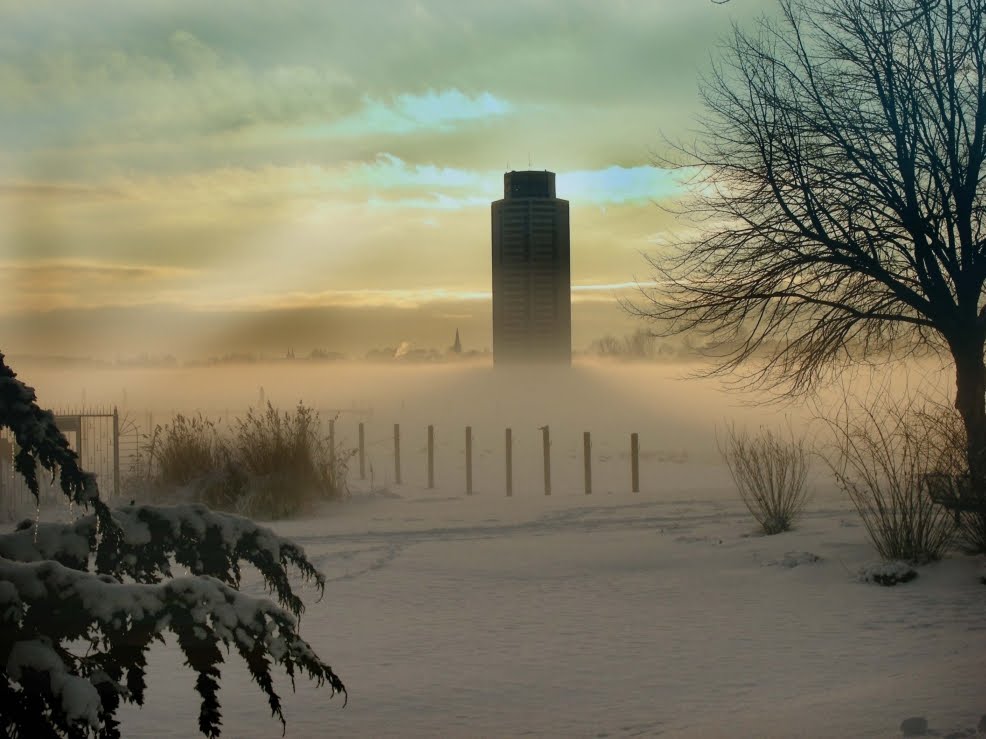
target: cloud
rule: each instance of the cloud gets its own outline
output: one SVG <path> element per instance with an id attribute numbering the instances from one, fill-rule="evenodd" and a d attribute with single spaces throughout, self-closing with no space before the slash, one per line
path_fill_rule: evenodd
<path id="1" fill-rule="evenodd" d="M 170 274 L 169 270 L 123 266 L 95 266 L 74 277 L 68 264 L 37 269 L 7 265 L 0 266 L 0 282 L 14 272 L 28 294 L 19 301 L 16 311 L 0 309 L 0 313 L 76 308 L 89 310 L 96 309 L 158 306 L 200 312 L 252 313 L 259 311 L 288 311 L 324 308 L 417 310 L 426 307 L 438 308 L 437 317 L 469 317 L 473 315 L 446 311 L 441 307 L 491 303 L 492 294 L 490 290 L 449 287 L 395 289 L 335 289 L 316 291 L 291 291 L 261 294 L 250 292 L 224 298 L 182 287 L 163 291 L 111 291 L 104 288 L 115 280 L 153 279 Z M 572 303 L 613 303 L 620 294 L 627 294 L 641 287 L 653 287 L 656 283 L 648 282 L 639 284 L 629 282 L 572 285 Z M 83 280 L 91 281 L 82 291 L 73 291 Z"/>
<path id="2" fill-rule="evenodd" d="M 372 209 L 395 208 L 446 210 L 489 206 L 490 202 L 502 197 L 503 171 L 439 166 L 431 162 L 412 163 L 390 153 L 384 151 L 367 161 L 353 161 L 332 166 L 302 166 L 225 169 L 196 174 L 114 182 L 110 190 L 143 200 L 207 199 L 213 202 L 224 202 L 231 199 L 252 202 L 325 201 L 326 198 L 342 198 L 349 202 L 364 203 Z M 686 174 L 649 165 L 623 166 L 614 165 L 604 168 L 557 172 L 557 194 L 577 207 L 628 204 L 644 204 L 686 194 Z"/>
<path id="3" fill-rule="evenodd" d="M 479 196 L 457 197 L 438 192 L 433 192 L 421 197 L 395 197 L 391 198 L 379 197 L 370 197 L 367 201 L 368 207 L 376 209 L 388 209 L 392 208 L 405 209 L 438 210 L 456 210 L 481 207 L 486 208 L 490 203 L 490 197 Z"/>
<path id="4" fill-rule="evenodd" d="M 607 283 L 594 283 L 572 284 L 572 293 L 615 292 L 630 290 L 635 290 L 641 287 L 655 287 L 658 283 L 651 281 L 644 282 L 630 281 L 629 282 Z"/>
<path id="5" fill-rule="evenodd" d="M 483 289 L 466 289 L 458 287 L 433 287 L 413 289 L 336 289 L 310 292 L 296 291 L 263 295 L 251 295 L 219 301 L 207 300 L 185 302 L 186 306 L 199 310 L 218 311 L 292 310 L 329 307 L 366 308 L 417 309 L 428 306 L 436 307 L 478 303 L 489 303 L 492 299 L 492 291 Z M 620 294 L 628 294 L 642 288 L 655 287 L 657 283 L 645 282 L 599 283 L 585 283 L 572 286 L 572 303 L 594 302 L 601 303 L 613 303 Z M 442 311 L 436 314 L 451 318 L 461 314 L 451 314 Z"/>
<path id="6" fill-rule="evenodd" d="M 644 281 L 640 282 L 598 283 L 572 284 L 572 303 L 606 303 L 613 304 L 621 297 L 626 297 L 638 293 L 642 289 L 657 287 L 658 283 L 651 281 Z"/>
<path id="7" fill-rule="evenodd" d="M 471 96 L 456 89 L 429 90 L 422 94 L 402 93 L 389 102 L 368 96 L 363 97 L 361 108 L 353 114 L 327 124 L 308 126 L 301 129 L 300 135 L 311 138 L 354 137 L 360 138 L 376 134 L 406 134 L 424 129 L 448 131 L 463 123 L 486 120 L 507 115 L 514 109 L 511 104 L 487 91 Z"/>
<path id="8" fill-rule="evenodd" d="M 88 158 L 87 169 L 109 168 L 114 159 L 134 157 L 140 171 L 168 169 L 176 158 L 188 166 L 219 139 L 251 138 L 250 133 L 259 130 L 258 140 L 274 140 L 278 131 L 313 121 L 343 117 L 360 103 L 352 78 L 318 58 L 295 64 L 274 61 L 258 66 L 246 55 L 210 44 L 192 32 L 179 28 L 156 37 L 99 39 L 90 45 L 51 41 L 36 48 L 20 48 L 13 64 L 4 57 L 0 31 L 0 95 L 7 105 L 0 126 L 0 147 L 19 155 L 21 167 L 34 165 L 40 157 L 63 170 L 79 169 L 76 160 Z"/>
<path id="9" fill-rule="evenodd" d="M 734 20 L 741 22 L 775 3 L 771 0 L 746 0 L 717 7 L 714 3 L 637 0 L 601 4 L 596 0 L 566 0 L 564 14 L 544 0 L 486 3 L 436 0 L 402 3 L 300 0 L 287 3 L 175 0 L 90 0 L 83 11 L 68 11 L 59 0 L 5 3 L 0 40 L 0 94 L 5 110 L 0 125 L 0 148 L 17 154 L 16 169 L 32 168 L 40 159 L 57 174 L 95 170 L 135 172 L 193 170 L 222 162 L 268 164 L 340 158 L 340 146 L 351 156 L 387 150 L 411 160 L 450 162 L 478 170 L 500 161 L 526 161 L 527 152 L 568 169 L 632 163 L 661 141 L 660 132 L 685 132 L 697 109 L 696 72 L 708 62 L 710 48 Z"/>
<path id="10" fill-rule="evenodd" d="M 684 193 L 685 179 L 681 173 L 652 166 L 638 166 L 630 167 L 612 166 L 601 170 L 587 170 L 559 173 L 556 185 L 561 197 L 577 202 L 585 202 L 599 205 L 655 201 L 670 197 L 676 197 Z"/>
<path id="11" fill-rule="evenodd" d="M 127 306 L 154 304 L 178 299 L 181 294 L 181 284 L 196 274 L 193 270 L 179 267 L 137 264 L 111 263 L 85 259 L 52 259 L 39 261 L 9 260 L 0 262 L 0 313 L 10 314 L 70 308 L 87 308 L 106 305 Z"/>
<path id="12" fill-rule="evenodd" d="M 114 199 L 124 196 L 122 191 L 115 187 L 102 185 L 92 185 L 63 182 L 0 182 L 0 200 L 9 199 L 20 201 L 26 199 L 33 200 L 84 201 Z"/>
<path id="13" fill-rule="evenodd" d="M 444 210 L 485 206 L 502 196 L 502 172 L 469 170 L 436 166 L 432 164 L 410 164 L 391 154 L 385 152 L 373 162 L 355 166 L 348 171 L 344 180 L 351 186 L 361 186 L 373 189 L 376 194 L 368 201 L 373 208 L 391 207 Z M 558 196 L 578 206 L 588 205 L 599 206 L 634 203 L 642 204 L 681 195 L 685 192 L 685 179 L 680 173 L 646 165 L 628 167 L 613 166 L 597 170 L 562 171 L 557 173 L 556 188 Z M 409 188 L 424 191 L 410 197 L 403 194 Z"/>
<path id="14" fill-rule="evenodd" d="M 410 164 L 390 153 L 382 152 L 373 161 L 358 164 L 348 167 L 342 180 L 346 185 L 390 189 L 443 187 L 448 189 L 481 191 L 485 194 L 490 188 L 489 173 L 442 166 L 430 163 L 424 164 Z"/>
<path id="15" fill-rule="evenodd" d="M 208 301 L 196 307 L 207 310 L 290 310 L 321 307 L 416 309 L 426 305 L 436 305 L 491 301 L 491 291 L 441 287 L 413 289 L 341 289 L 312 292 L 293 292 L 262 296 L 250 296 L 217 303 Z"/>
<path id="16" fill-rule="evenodd" d="M 0 261 L 0 274 L 13 275 L 20 279 L 43 278 L 49 276 L 68 276 L 78 280 L 116 278 L 131 280 L 184 278 L 193 274 L 193 270 L 178 267 L 153 265 L 110 263 L 81 259 L 61 259 L 63 260 L 23 261 Z"/>

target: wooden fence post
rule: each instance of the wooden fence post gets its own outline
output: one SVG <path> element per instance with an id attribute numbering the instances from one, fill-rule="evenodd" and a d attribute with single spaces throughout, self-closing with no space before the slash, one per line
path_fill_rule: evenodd
<path id="1" fill-rule="evenodd" d="M 366 479 L 365 468 L 365 440 L 364 423 L 360 422 L 358 426 L 358 439 L 359 455 L 360 477 L 361 481 Z"/>
<path id="2" fill-rule="evenodd" d="M 637 433 L 631 433 L 631 472 L 632 492 L 639 493 L 639 442 Z"/>
<path id="3" fill-rule="evenodd" d="M 584 462 L 585 494 L 588 495 L 592 493 L 592 481 L 591 458 L 591 447 L 590 432 L 586 431 L 583 435 L 583 444 Z"/>
<path id="4" fill-rule="evenodd" d="M 119 418 L 118 409 L 114 406 L 113 413 L 113 473 L 114 497 L 120 496 L 120 449 L 119 426 Z"/>
<path id="5" fill-rule="evenodd" d="M 505 451 L 506 473 L 506 496 L 512 496 L 513 487 L 512 486 L 512 430 L 508 427 L 505 432 Z"/>
<path id="6" fill-rule="evenodd" d="M 547 425 L 541 428 L 543 436 L 543 453 L 544 475 L 544 490 L 546 496 L 551 494 L 551 482 L 550 459 L 550 443 L 549 428 Z"/>
<path id="7" fill-rule="evenodd" d="M 432 424 L 427 427 L 427 435 L 428 475 L 428 488 L 433 490 L 434 486 L 434 428 Z"/>
<path id="8" fill-rule="evenodd" d="M 466 489 L 467 495 L 473 494 L 472 481 L 472 426 L 467 426 L 465 430 L 465 444 L 466 478 Z"/>
<path id="9" fill-rule="evenodd" d="M 395 484 L 400 485 L 401 483 L 401 470 L 400 447 L 400 424 L 394 424 L 394 458 L 395 480 Z"/>

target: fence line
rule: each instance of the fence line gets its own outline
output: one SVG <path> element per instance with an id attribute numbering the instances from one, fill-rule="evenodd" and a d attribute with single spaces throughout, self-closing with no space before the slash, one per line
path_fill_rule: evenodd
<path id="1" fill-rule="evenodd" d="M 358 424 L 358 446 L 356 450 L 360 459 L 360 479 L 365 480 L 365 464 L 371 464 L 368 449 L 388 446 L 392 456 L 395 485 L 403 485 L 403 459 L 401 446 L 405 435 L 399 423 L 394 423 L 392 436 L 369 440 L 364 422 Z M 464 433 L 464 445 L 461 449 L 466 495 L 476 494 L 474 471 L 474 450 L 475 444 L 474 425 L 465 425 Z M 541 433 L 539 448 L 541 457 L 544 495 L 549 496 L 553 493 L 552 442 L 550 426 L 536 427 Z M 425 484 L 428 489 L 436 489 L 436 425 L 430 424 L 423 428 L 426 438 L 423 451 L 425 458 Z M 514 429 L 508 426 L 504 431 L 504 490 L 507 497 L 512 497 L 514 485 Z M 629 460 L 629 469 L 626 479 L 632 492 L 636 493 L 640 491 L 639 446 L 639 434 L 634 432 L 629 435 L 627 447 Z M 593 453 L 591 432 L 585 430 L 582 435 L 582 469 L 584 493 L 591 496 L 593 490 Z M 609 456 L 600 456 L 600 461 L 607 461 Z"/>

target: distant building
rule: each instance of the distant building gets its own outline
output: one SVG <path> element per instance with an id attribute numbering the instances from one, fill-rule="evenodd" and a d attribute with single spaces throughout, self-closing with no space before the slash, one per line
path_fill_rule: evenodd
<path id="1" fill-rule="evenodd" d="M 459 331 L 457 328 L 456 330 L 454 342 L 451 349 L 453 353 L 460 354 L 462 351 L 462 347 L 460 339 Z"/>
<path id="2" fill-rule="evenodd" d="M 504 174 L 504 198 L 492 203 L 492 252 L 493 348 L 494 362 L 541 361 L 571 363 L 571 314 L 569 202 L 555 197 L 555 174 L 547 171 L 513 171 Z"/>

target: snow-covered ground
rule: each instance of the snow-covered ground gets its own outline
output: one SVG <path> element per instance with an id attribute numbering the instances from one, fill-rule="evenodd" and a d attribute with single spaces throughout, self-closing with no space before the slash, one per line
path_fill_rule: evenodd
<path id="1" fill-rule="evenodd" d="M 300 680 L 296 694 L 284 685 L 289 737 L 342 736 L 671 736 L 882 737 L 898 735 L 902 720 L 921 715 L 938 734 L 974 729 L 986 710 L 986 588 L 977 581 L 983 561 L 959 556 L 921 570 L 918 580 L 892 588 L 859 583 L 854 572 L 875 558 L 862 528 L 845 503 L 817 494 L 797 531 L 771 537 L 756 536 L 743 506 L 721 495 L 682 495 L 671 489 L 586 496 L 569 490 L 547 498 L 527 489 L 511 498 L 401 488 L 390 492 L 355 492 L 351 500 L 328 507 L 318 519 L 279 524 L 274 528 L 299 540 L 330 580 L 323 601 L 309 603 L 301 631 L 342 676 L 350 692 L 347 708 Z M 124 712 L 125 736 L 194 736 L 198 702 L 173 650 L 159 648 L 152 654 L 147 706 Z M 274 737 L 281 731 L 234 655 L 223 675 L 224 734 L 231 737 Z"/>
<path id="2" fill-rule="evenodd" d="M 856 572 L 877 558 L 854 511 L 816 464 L 812 497 L 797 530 L 773 537 L 758 536 L 715 452 L 715 427 L 733 418 L 746 425 L 785 422 L 806 431 L 809 409 L 740 404 L 706 386 L 675 383 L 652 367 L 581 367 L 549 381 L 476 369 L 380 370 L 372 388 L 354 367 L 276 382 L 260 367 L 238 384 L 242 396 L 263 383 L 267 397 L 284 406 L 302 397 L 320 407 L 372 406 L 374 413 L 366 419 L 373 481 L 352 480 L 353 495 L 303 520 L 276 523 L 274 529 L 299 541 L 329 579 L 323 601 L 310 594 L 301 632 L 342 677 L 349 690 L 349 706 L 299 679 L 297 693 L 282 679 L 288 737 L 486 736 L 885 737 L 899 735 L 903 720 L 922 716 L 937 736 L 973 731 L 986 711 L 986 586 L 979 583 L 984 560 L 957 555 L 921 570 L 917 580 L 890 589 L 857 581 Z M 125 737 L 189 737 L 197 734 L 197 700 L 177 650 L 161 647 L 151 654 L 146 707 L 121 712 Z M 277 737 L 281 729 L 234 654 L 223 672 L 224 737 Z M 220 381 L 207 393 L 191 370 L 175 381 L 190 409 L 236 403 Z M 424 488 L 424 426 L 436 423 L 438 473 L 435 490 Z M 465 424 L 474 425 L 475 495 L 465 496 L 461 433 Z M 510 425 L 515 431 L 514 496 L 504 496 L 502 430 Z M 539 424 L 552 430 L 552 496 L 542 494 Z M 582 494 L 581 431 L 593 431 L 593 495 Z M 629 492 L 628 434 L 641 434 L 641 492 Z M 390 447 L 394 422 L 402 423 L 402 484 L 394 484 Z M 146 375 L 147 389 L 128 379 L 131 403 L 139 404 L 158 380 Z M 341 439 L 353 439 L 355 416 L 342 415 L 337 425 Z M 42 377 L 41 401 L 61 386 Z"/>

